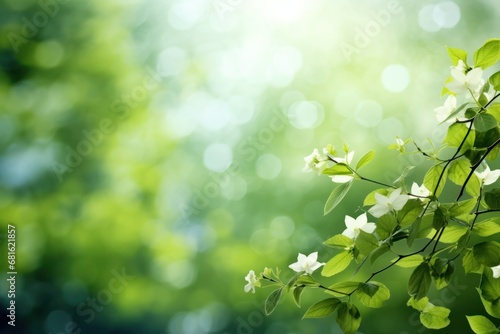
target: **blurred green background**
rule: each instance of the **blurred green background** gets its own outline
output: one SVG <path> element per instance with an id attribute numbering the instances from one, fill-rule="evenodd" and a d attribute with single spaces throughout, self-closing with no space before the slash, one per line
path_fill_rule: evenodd
<path id="1" fill-rule="evenodd" d="M 487 38 L 498 37 L 500 10 L 497 0 L 416 1 L 234 0 L 149 1 L 3 0 L 0 6 L 0 148 L 0 195 L 2 254 L 6 254 L 6 235 L 9 222 L 17 227 L 17 314 L 15 330 L 4 317 L 0 326 L 2 333 L 156 333 L 195 334 L 214 333 L 263 334 L 341 333 L 333 319 L 299 320 L 308 305 L 322 296 L 320 292 L 306 292 L 301 310 L 288 297 L 270 317 L 263 316 L 263 303 L 269 291 L 258 289 L 256 295 L 242 292 L 248 270 L 262 271 L 265 266 L 286 268 L 301 253 L 319 252 L 321 262 L 335 254 L 321 245 L 321 241 L 344 230 L 344 215 L 354 215 L 371 185 L 356 184 L 342 205 L 325 217 L 322 213 L 323 203 L 334 186 L 328 179 L 302 173 L 303 159 L 313 148 L 348 143 L 358 158 L 372 147 L 377 150 L 376 162 L 364 174 L 391 183 L 405 165 L 423 165 L 421 157 L 400 156 L 385 149 L 398 136 L 423 142 L 426 137 L 441 141 L 447 129 L 438 126 L 432 110 L 445 101 L 439 94 L 450 67 L 444 45 L 475 51 Z M 386 307 L 377 311 L 361 307 L 363 321 L 359 333 L 427 333 L 407 306 L 406 282 L 410 272 L 394 268 L 379 277 L 393 293 Z M 478 276 L 466 277 L 460 269 L 450 288 L 433 292 L 434 303 L 452 308 L 451 325 L 440 333 L 464 333 L 465 315 L 484 314 L 476 290 Z M 7 308 L 7 287 L 3 279 L 0 303 Z M 420 184 L 423 167 L 411 175 Z M 331 283 L 350 275 L 323 281 Z"/>

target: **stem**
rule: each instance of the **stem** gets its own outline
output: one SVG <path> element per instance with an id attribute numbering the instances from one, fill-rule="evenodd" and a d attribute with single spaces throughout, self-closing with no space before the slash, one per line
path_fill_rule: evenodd
<path id="1" fill-rule="evenodd" d="M 396 189 L 398 189 L 395 186 L 386 184 L 378 181 L 363 177 L 359 173 L 355 172 L 356 174 L 361 180 L 370 182 L 376 184 L 391 188 Z"/>
<path id="2" fill-rule="evenodd" d="M 500 138 L 487 148 L 486 152 L 475 164 L 471 166 L 471 170 L 468 175 L 458 195 L 457 200 L 457 201 L 460 199 L 464 192 L 467 184 L 474 173 L 475 171 L 484 160 L 489 153 L 493 150 L 496 145 L 500 144 Z"/>

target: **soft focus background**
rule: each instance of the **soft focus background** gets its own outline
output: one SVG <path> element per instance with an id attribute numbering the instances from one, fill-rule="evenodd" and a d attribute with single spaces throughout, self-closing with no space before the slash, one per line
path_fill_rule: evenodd
<path id="1" fill-rule="evenodd" d="M 286 268 L 301 253 L 319 251 L 322 262 L 334 254 L 320 242 L 344 229 L 344 215 L 354 215 L 371 185 L 356 184 L 344 203 L 330 214 L 323 217 L 323 204 L 334 185 L 326 178 L 302 173 L 303 157 L 331 142 L 340 149 L 345 141 L 358 157 L 374 147 L 378 158 L 364 174 L 391 183 L 404 166 L 423 164 L 421 157 L 403 156 L 385 149 L 398 136 L 424 142 L 426 137 L 440 141 L 446 128 L 438 127 L 432 110 L 443 103 L 440 91 L 450 66 L 444 45 L 475 51 L 487 38 L 498 37 L 500 6 L 497 0 L 414 1 L 238 0 L 88 0 L 2 0 L 0 7 L 0 113 L 0 198 L 2 246 L 2 269 L 5 273 L 7 223 L 17 226 L 17 315 L 15 331 L 3 316 L 0 326 L 2 333 L 150 333 L 197 334 L 213 333 L 266 334 L 341 333 L 332 319 L 299 320 L 308 305 L 323 296 L 318 292 L 306 292 L 301 310 L 288 297 L 270 317 L 263 316 L 263 303 L 269 290 L 257 290 L 256 295 L 242 292 L 248 270 L 262 271 L 265 266 Z M 392 297 L 383 310 L 360 308 L 364 319 L 359 333 L 425 333 L 412 309 L 406 307 L 406 283 L 411 271 L 394 268 L 379 277 L 391 289 Z M 433 292 L 434 303 L 452 308 L 452 324 L 441 333 L 464 333 L 465 315 L 484 313 L 475 289 L 478 276 L 465 278 L 461 269 L 449 289 Z M 0 300 L 4 311 L 8 301 L 4 278 Z M 413 179 L 421 183 L 423 168 L 412 173 Z"/>

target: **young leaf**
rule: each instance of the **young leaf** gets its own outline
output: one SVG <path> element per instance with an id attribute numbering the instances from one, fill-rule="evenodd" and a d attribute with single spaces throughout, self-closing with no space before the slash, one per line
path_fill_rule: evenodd
<path id="1" fill-rule="evenodd" d="M 500 265 L 500 243 L 493 241 L 488 241 L 477 244 L 473 247 L 473 254 L 475 258 L 479 263 L 484 265 L 488 267 L 494 267 Z"/>
<path id="2" fill-rule="evenodd" d="M 321 275 L 326 277 L 330 277 L 341 272 L 348 267 L 351 262 L 353 258 L 352 254 L 348 251 L 345 251 L 338 254 L 329 260 L 325 265 L 322 270 Z"/>
<path id="3" fill-rule="evenodd" d="M 353 246 L 354 244 L 354 240 L 342 234 L 338 234 L 330 238 L 323 243 L 325 245 L 331 247 L 344 249 L 344 248 Z"/>
<path id="4" fill-rule="evenodd" d="M 500 71 L 497 72 L 490 76 L 489 81 L 489 82 L 493 87 L 496 91 L 500 91 Z"/>
<path id="5" fill-rule="evenodd" d="M 318 287 L 320 284 L 315 281 L 310 275 L 301 275 L 295 282 L 295 286 L 301 286 L 314 287 Z"/>
<path id="6" fill-rule="evenodd" d="M 416 254 L 403 258 L 396 263 L 396 265 L 404 268 L 408 268 L 415 267 L 421 264 L 424 260 L 424 258 L 419 254 Z"/>
<path id="7" fill-rule="evenodd" d="M 372 281 L 367 283 L 361 283 L 358 289 L 354 294 L 362 304 L 369 307 L 378 308 L 383 306 L 384 302 L 390 298 L 390 290 L 386 286 L 378 282 Z"/>
<path id="8" fill-rule="evenodd" d="M 474 333 L 479 334 L 493 334 L 500 333 L 500 330 L 487 318 L 483 316 L 478 315 L 476 316 L 466 316 L 470 326 Z"/>
<path id="9" fill-rule="evenodd" d="M 300 301 L 301 295 L 305 287 L 303 286 L 298 286 L 293 289 L 293 293 L 292 291 L 294 301 L 299 308 L 300 306 Z"/>
<path id="10" fill-rule="evenodd" d="M 466 65 L 467 63 L 467 52 L 464 50 L 456 48 L 448 47 L 446 47 L 446 49 L 453 65 L 453 66 L 457 66 L 459 60 L 462 60 Z"/>
<path id="11" fill-rule="evenodd" d="M 482 237 L 487 237 L 493 235 L 497 233 L 500 233 L 500 217 L 495 217 L 475 224 L 472 230 L 473 232 Z"/>
<path id="12" fill-rule="evenodd" d="M 332 191 L 329 197 L 326 202 L 324 209 L 324 215 L 328 214 L 331 211 L 338 205 L 348 192 L 351 186 L 353 181 L 349 181 L 351 182 L 344 183 L 339 186 Z"/>
<path id="13" fill-rule="evenodd" d="M 303 317 L 303 319 L 308 318 L 320 318 L 325 317 L 334 312 L 341 302 L 338 298 L 328 298 L 317 303 L 311 306 L 306 312 Z"/>
<path id="14" fill-rule="evenodd" d="M 322 174 L 331 176 L 340 175 L 350 175 L 354 174 L 352 172 L 346 164 L 342 163 L 339 163 L 323 170 Z"/>
<path id="15" fill-rule="evenodd" d="M 344 334 L 355 334 L 360 326 L 361 320 L 361 316 L 356 306 L 350 303 L 346 302 L 342 302 L 338 307 L 337 316 L 337 322 Z"/>
<path id="16" fill-rule="evenodd" d="M 408 291 L 411 297 L 412 295 L 416 301 L 417 301 L 426 296 L 431 284 L 431 280 L 430 269 L 428 263 L 424 262 L 417 266 L 410 277 L 408 284 Z"/>
<path id="17" fill-rule="evenodd" d="M 475 116 L 473 123 L 475 128 L 476 132 L 485 132 L 498 126 L 498 123 L 494 116 L 491 115 L 487 113 L 481 113 Z"/>
<path id="18" fill-rule="evenodd" d="M 280 288 L 272 292 L 268 297 L 265 302 L 265 311 L 266 315 L 268 315 L 272 313 L 277 306 L 279 302 L 282 295 L 283 289 L 285 287 L 280 287 Z"/>
<path id="19" fill-rule="evenodd" d="M 436 306 L 429 302 L 421 313 L 420 315 L 420 319 L 422 323 L 426 328 L 433 329 L 440 329 L 444 328 L 449 325 L 450 321 L 448 317 L 451 311 L 447 308 L 439 306 Z"/>
<path id="20" fill-rule="evenodd" d="M 356 170 L 357 170 L 363 167 L 369 163 L 374 157 L 375 155 L 375 151 L 371 150 L 361 157 L 356 166 Z"/>
<path id="21" fill-rule="evenodd" d="M 496 188 L 490 191 L 486 192 L 485 191 L 484 200 L 487 206 L 491 209 L 500 209 L 500 188 Z"/>
<path id="22" fill-rule="evenodd" d="M 500 58 L 500 39 L 494 38 L 496 39 L 491 39 L 487 41 L 475 52 L 474 57 L 474 67 L 481 67 L 483 70 L 495 64 Z"/>
<path id="23" fill-rule="evenodd" d="M 439 196 L 444 186 L 446 179 L 447 175 L 447 171 L 443 171 L 444 167 L 438 164 L 431 167 L 424 177 L 424 182 L 425 187 L 431 191 L 435 196 Z M 441 179 L 440 176 L 443 172 L 443 176 Z"/>

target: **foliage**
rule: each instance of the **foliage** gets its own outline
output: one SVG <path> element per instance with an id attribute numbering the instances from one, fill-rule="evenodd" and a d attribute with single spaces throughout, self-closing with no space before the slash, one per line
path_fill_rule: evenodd
<path id="1" fill-rule="evenodd" d="M 500 144 L 500 98 L 500 72 L 495 72 L 485 81 L 482 77 L 485 69 L 500 62 L 500 39 L 490 39 L 473 54 L 474 67 L 468 64 L 467 52 L 456 48 L 447 48 L 452 63 L 451 74 L 443 91 L 448 97 L 444 106 L 435 110 L 439 122 L 449 125 L 446 137 L 439 147 L 425 150 L 413 141 L 416 150 L 409 154 L 420 154 L 433 163 L 426 173 L 420 186 L 414 182 L 408 190 L 406 170 L 392 185 L 362 176 L 359 171 L 373 160 L 376 152 L 370 151 L 353 164 L 353 152 L 344 144 L 344 157 L 339 156 L 331 144 L 320 153 L 316 148 L 306 159 L 305 171 L 314 171 L 327 176 L 335 183 L 341 183 L 331 193 L 324 208 L 325 215 L 338 205 L 356 182 L 363 181 L 382 186 L 367 195 L 363 202 L 365 213 L 355 219 L 346 215 L 346 231 L 329 238 L 323 244 L 341 251 L 325 263 L 318 262 L 316 252 L 307 256 L 299 254 L 298 262 L 289 266 L 298 273 L 286 284 L 279 279 L 279 271 L 265 270 L 258 279 L 278 286 L 266 300 L 266 313 L 270 314 L 276 307 L 284 291 L 291 292 L 298 306 L 301 294 L 307 289 L 321 289 L 331 296 L 310 306 L 303 318 L 321 318 L 336 313 L 336 321 L 345 334 L 355 333 L 361 324 L 361 315 L 355 303 L 358 302 L 368 307 L 379 308 L 390 298 L 390 291 L 382 282 L 374 281 L 374 277 L 396 265 L 405 268 L 413 268 L 408 283 L 408 305 L 419 312 L 421 324 L 430 329 L 440 329 L 448 326 L 450 310 L 445 307 L 433 305 L 428 297 L 432 283 L 439 290 L 447 286 L 455 273 L 457 265 L 461 265 L 466 273 L 480 274 L 479 294 L 487 315 L 500 318 L 500 243 L 492 239 L 500 230 L 498 216 L 492 216 L 500 211 L 500 188 L 494 187 L 500 175 L 500 170 L 490 170 L 487 162 L 497 160 Z M 346 270 L 354 260 L 358 265 L 356 271 L 369 260 L 373 272 L 366 280 L 337 282 L 326 286 L 312 276 L 313 271 L 323 265 L 322 276 L 332 277 Z M 499 333 L 498 328 L 485 316 L 472 316 L 467 318 L 475 333 Z M 403 155 L 409 142 L 397 138 L 391 149 L 396 149 Z M 380 265 L 377 261 L 383 254 L 394 254 L 388 264 Z M 446 201 L 445 190 L 456 191 L 455 201 Z M 406 242 L 407 252 L 396 251 L 395 246 Z M 367 221 L 367 212 L 377 219 L 375 224 Z M 457 96 L 461 96 L 466 102 L 457 108 Z"/>

